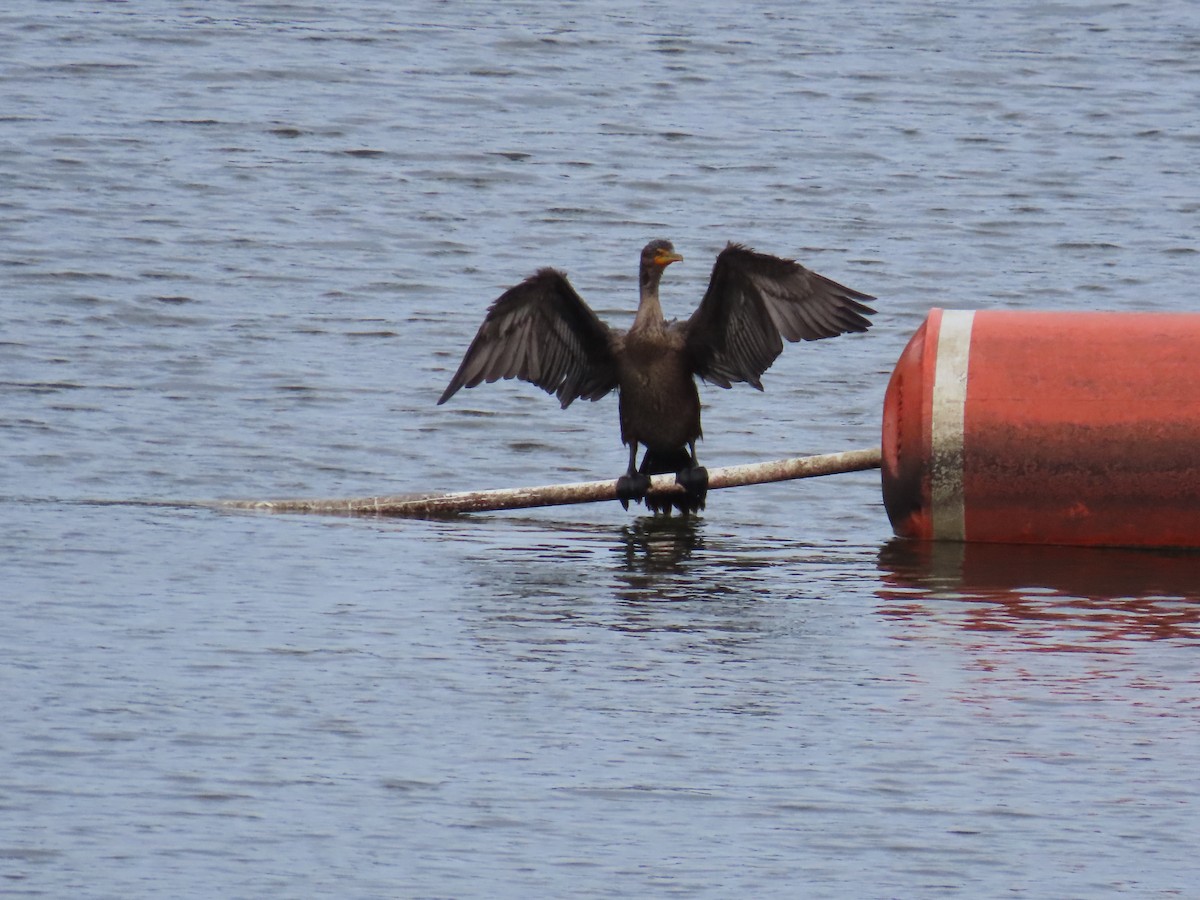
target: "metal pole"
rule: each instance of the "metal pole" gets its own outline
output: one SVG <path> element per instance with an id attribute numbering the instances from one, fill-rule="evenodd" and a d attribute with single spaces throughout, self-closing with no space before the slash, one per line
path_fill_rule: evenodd
<path id="1" fill-rule="evenodd" d="M 611 500 L 616 499 L 616 479 L 601 481 L 435 494 L 413 494 L 341 499 L 225 500 L 210 504 L 218 508 L 252 510 L 270 512 L 427 517 L 472 512 L 540 507 Z M 875 448 L 779 460 L 754 464 L 709 469 L 709 490 L 789 480 L 878 468 L 881 464 L 881 449 Z M 650 494 L 661 495 L 683 492 L 671 474 L 652 477 Z"/>

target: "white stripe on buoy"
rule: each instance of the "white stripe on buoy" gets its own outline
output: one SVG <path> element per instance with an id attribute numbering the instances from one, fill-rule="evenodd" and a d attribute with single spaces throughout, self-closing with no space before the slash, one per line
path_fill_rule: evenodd
<path id="1" fill-rule="evenodd" d="M 945 310 L 942 315 L 937 344 L 931 415 L 931 510 L 933 539 L 965 541 L 965 523 L 963 483 L 963 439 L 968 367 L 974 312 L 965 310 Z"/>

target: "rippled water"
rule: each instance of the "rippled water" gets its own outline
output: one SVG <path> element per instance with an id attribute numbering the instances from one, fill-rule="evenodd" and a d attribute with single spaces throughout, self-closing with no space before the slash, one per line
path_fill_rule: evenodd
<path id="1" fill-rule="evenodd" d="M 5 726 L 0 733 L 0 892 L 32 896 L 799 896 L 828 897 L 1189 895 L 1197 881 L 1200 561 L 1176 554 L 902 545 L 891 540 L 874 472 L 713 494 L 700 521 L 657 523 L 605 505 L 434 522 L 249 515 L 96 501 L 377 494 L 606 478 L 624 467 L 612 399 L 566 410 L 527 385 L 491 385 L 433 406 L 490 300 L 540 264 L 559 265 L 606 319 L 630 321 L 637 251 L 649 237 L 670 237 L 687 258 L 663 284 L 668 315 L 685 315 L 703 291 L 711 258 L 729 238 L 789 256 L 881 299 L 870 334 L 787 349 L 757 392 L 706 389 L 704 462 L 721 465 L 877 444 L 881 399 L 894 359 L 930 306 L 1180 310 L 1192 307 L 1197 265 L 1200 15 L 1192 3 L 802 4 L 394 4 L 21 2 L 0 11 L 0 570 L 5 616 L 0 646 Z"/>

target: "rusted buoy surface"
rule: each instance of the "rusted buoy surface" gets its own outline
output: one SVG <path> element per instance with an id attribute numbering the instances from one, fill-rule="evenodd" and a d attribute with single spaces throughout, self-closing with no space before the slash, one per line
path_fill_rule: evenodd
<path id="1" fill-rule="evenodd" d="M 1122 546 L 1200 547 L 1200 314 L 973 311 L 933 309 L 910 341 L 893 371 L 883 407 L 882 474 L 885 507 L 897 535 L 917 539 Z"/>

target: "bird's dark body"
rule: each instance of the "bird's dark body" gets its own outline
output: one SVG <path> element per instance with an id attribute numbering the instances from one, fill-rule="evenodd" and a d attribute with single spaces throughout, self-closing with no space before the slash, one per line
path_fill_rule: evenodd
<path id="1" fill-rule="evenodd" d="M 625 334 L 623 353 L 617 356 L 620 425 L 622 443 L 631 446 L 639 443 L 655 453 L 663 453 L 684 447 L 701 438 L 700 401 L 694 375 L 687 364 L 681 335 L 667 333 L 650 335 Z"/>
<path id="2" fill-rule="evenodd" d="M 557 395 L 563 408 L 578 398 L 595 400 L 617 389 L 622 442 L 631 448 L 627 473 L 618 480 L 617 494 L 622 503 L 642 499 L 656 512 L 675 506 L 683 512 L 703 509 L 708 475 L 696 460 L 695 443 L 702 435 L 696 377 L 726 388 L 741 381 L 761 390 L 760 377 L 782 350 L 784 340 L 812 340 L 867 330 L 872 309 L 861 301 L 874 299 L 809 271 L 798 263 L 731 244 L 717 257 L 706 293 L 690 319 L 666 322 L 659 302 L 659 285 L 665 266 L 682 259 L 667 241 L 655 240 L 643 248 L 639 270 L 640 301 L 635 321 L 627 332 L 612 329 L 599 320 L 560 271 L 546 268 L 501 295 L 491 308 L 439 402 L 443 403 L 461 388 L 505 378 L 521 378 Z M 687 493 L 667 501 L 646 497 L 649 475 L 676 472 Z M 636 465 L 638 445 L 647 448 L 640 467 Z"/>

